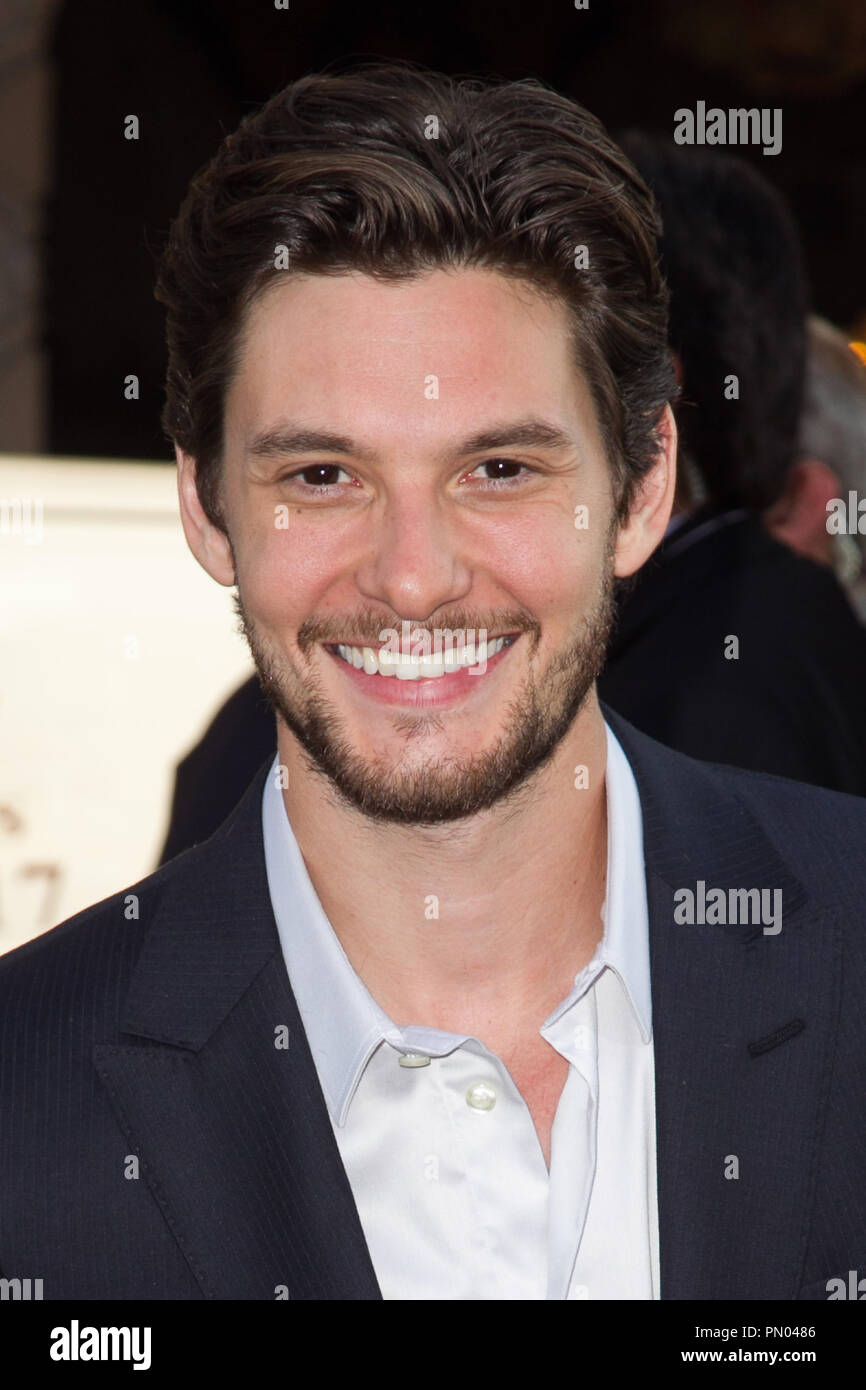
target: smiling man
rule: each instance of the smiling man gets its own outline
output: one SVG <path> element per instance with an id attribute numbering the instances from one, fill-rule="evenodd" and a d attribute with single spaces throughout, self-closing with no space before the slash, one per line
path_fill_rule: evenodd
<path id="1" fill-rule="evenodd" d="M 594 687 L 611 626 L 613 588 L 647 561 L 666 530 L 675 484 L 671 367 L 653 207 L 644 185 L 592 115 L 534 82 L 489 85 L 388 66 L 298 81 L 245 121 L 194 181 L 166 248 L 158 293 L 168 312 L 167 430 L 176 444 L 182 521 L 192 552 L 217 583 L 236 587 L 239 615 L 277 724 L 277 749 L 215 837 L 2 961 L 4 1044 L 0 1069 L 0 1266 L 5 1277 L 42 1277 L 45 1298 L 306 1299 L 492 1299 L 819 1298 L 864 1255 L 863 1114 L 855 1089 L 864 1037 L 859 898 L 866 811 L 856 799 L 695 762 L 663 748 L 599 706 Z M 768 926 L 759 907 L 772 891 L 782 910 Z"/>
<path id="2" fill-rule="evenodd" d="M 488 268 L 423 271 L 413 280 L 384 284 L 364 274 L 276 278 L 249 315 L 226 408 L 226 457 L 237 464 L 221 474 L 221 504 L 228 529 L 210 522 L 197 493 L 195 458 L 178 451 L 184 524 L 192 550 L 216 580 L 238 587 L 242 623 L 267 691 L 282 719 L 280 750 L 299 815 L 318 817 L 335 803 L 323 781 L 305 775 L 310 759 L 368 819 L 411 825 L 451 822 L 493 808 L 554 753 L 565 769 L 592 747 L 595 773 L 603 769 L 603 729 L 597 709 L 576 721 L 603 659 L 610 618 L 615 513 L 610 477 L 589 391 L 575 367 L 565 306 Z M 667 457 L 646 482 L 646 504 L 619 537 L 617 563 L 623 573 L 638 566 L 658 541 L 668 512 L 673 427 L 665 418 Z M 528 819 L 542 844 L 569 803 L 596 799 L 569 797 L 570 780 L 550 768 L 545 825 L 535 805 Z M 375 881 L 374 861 L 399 851 L 405 834 L 387 843 L 381 825 L 369 824 L 360 856 Z M 427 644 L 427 679 L 419 662 L 390 661 L 389 629 L 402 657 Z M 341 840 L 359 833 L 341 806 L 330 832 Z M 584 507 L 593 525 L 575 529 L 576 508 Z M 457 670 L 446 671 L 446 633 Z M 478 853 L 491 836 L 478 825 Z"/>

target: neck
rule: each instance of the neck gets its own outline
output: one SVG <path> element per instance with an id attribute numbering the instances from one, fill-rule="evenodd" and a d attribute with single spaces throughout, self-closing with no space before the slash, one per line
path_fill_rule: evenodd
<path id="1" fill-rule="evenodd" d="M 278 720 L 280 761 L 289 769 L 285 806 L 314 888 L 350 962 L 380 1006 L 398 1026 L 418 1024 L 490 1039 L 535 1030 L 570 990 L 575 974 L 589 961 L 602 934 L 601 910 L 606 891 L 607 825 L 605 787 L 606 743 L 603 720 L 594 691 L 549 761 L 512 798 L 476 816 L 441 826 L 390 825 L 368 820 L 340 799 L 322 776 L 311 774 L 303 752 L 282 722 Z M 575 788 L 575 767 L 588 769 L 588 787 Z"/>

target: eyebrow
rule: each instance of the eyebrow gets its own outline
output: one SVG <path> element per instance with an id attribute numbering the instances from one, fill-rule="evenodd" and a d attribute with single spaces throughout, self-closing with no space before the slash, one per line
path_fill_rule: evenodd
<path id="1" fill-rule="evenodd" d="M 247 444 L 247 453 L 262 458 L 287 456 L 318 452 L 324 452 L 360 456 L 365 453 L 349 437 L 327 431 L 320 431 L 279 424 L 255 435 Z"/>
<path id="2" fill-rule="evenodd" d="M 328 431 L 314 430 L 284 422 L 257 434 L 247 443 L 247 454 L 262 458 L 272 458 L 302 455 L 312 453 L 327 453 L 358 457 L 370 461 L 374 456 L 374 451 L 364 447 L 347 436 Z M 574 449 L 575 442 L 568 433 L 556 425 L 535 417 L 527 417 L 514 421 L 507 421 L 491 426 L 460 442 L 457 446 L 444 451 L 447 456 L 458 457 L 508 447 L 538 447 L 556 450 Z"/>

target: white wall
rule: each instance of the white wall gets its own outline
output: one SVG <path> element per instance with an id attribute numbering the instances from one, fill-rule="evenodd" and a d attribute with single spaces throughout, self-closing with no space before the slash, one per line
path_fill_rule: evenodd
<path id="1" fill-rule="evenodd" d="M 179 521 L 174 465 L 0 457 L 0 954 L 141 877 L 153 868 L 166 829 L 173 770 L 225 698 L 252 670 L 246 643 L 237 632 L 231 592 L 213 582 L 190 555 Z"/>

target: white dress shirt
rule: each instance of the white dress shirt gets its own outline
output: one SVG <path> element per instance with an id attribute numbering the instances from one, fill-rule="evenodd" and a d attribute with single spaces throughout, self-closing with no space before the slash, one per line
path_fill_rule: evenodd
<path id="1" fill-rule="evenodd" d="M 635 778 L 620 744 L 607 725 L 608 874 L 603 937 L 592 960 L 576 977 L 572 989 L 538 1031 L 570 1065 L 555 1115 L 548 1172 L 530 1112 L 503 1062 L 477 1039 L 422 1026 L 397 1027 L 377 1005 L 347 958 L 314 890 L 286 813 L 275 761 L 263 793 L 263 830 L 268 883 L 284 958 L 383 1298 L 473 1300 L 658 1299 L 658 1246 L 654 1080 L 648 928 L 641 809 Z"/>

